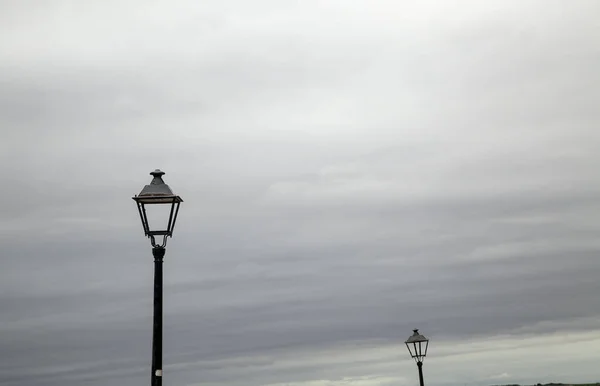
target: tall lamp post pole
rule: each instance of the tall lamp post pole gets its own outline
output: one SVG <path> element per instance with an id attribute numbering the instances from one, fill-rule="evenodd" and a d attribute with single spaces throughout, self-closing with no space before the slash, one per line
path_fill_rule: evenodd
<path id="1" fill-rule="evenodd" d="M 413 334 L 407 339 L 405 343 L 408 349 L 411 356 L 416 362 L 418 367 L 420 386 L 424 386 L 423 372 L 422 368 L 424 359 L 426 357 L 428 346 L 429 341 L 426 337 L 419 333 L 418 329 L 414 329 Z"/>
<path id="2" fill-rule="evenodd" d="M 153 319 L 152 354 L 152 365 L 151 386 L 162 386 L 162 319 L 163 311 L 162 307 L 163 297 L 163 261 L 168 237 L 172 237 L 173 231 L 182 199 L 174 194 L 168 185 L 164 183 L 162 177 L 165 173 L 157 169 L 149 174 L 154 177 L 148 186 L 147 184 L 138 195 L 132 198 L 136 201 L 145 236 L 150 238 L 154 260 L 154 286 Z"/>

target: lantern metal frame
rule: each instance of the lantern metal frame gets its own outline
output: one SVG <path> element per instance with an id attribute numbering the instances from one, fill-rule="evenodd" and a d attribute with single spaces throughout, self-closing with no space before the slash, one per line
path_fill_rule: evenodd
<path id="1" fill-rule="evenodd" d="M 145 186 L 140 193 L 131 198 L 136 201 L 145 236 L 149 237 L 153 247 L 165 247 L 167 243 L 167 238 L 172 237 L 179 210 L 180 203 L 183 202 L 180 196 L 175 195 L 167 184 L 164 183 L 162 177 L 165 173 L 157 169 L 149 174 L 154 177 L 150 184 Z M 151 229 L 149 224 L 148 217 L 146 210 L 146 205 L 171 205 L 170 210 L 169 217 L 166 229 Z M 157 244 L 155 236 L 163 236 L 162 243 Z"/>
<path id="2" fill-rule="evenodd" d="M 429 339 L 419 333 L 418 329 L 414 329 L 412 334 L 405 342 L 411 356 L 418 363 L 422 363 L 424 360 L 427 354 Z"/>

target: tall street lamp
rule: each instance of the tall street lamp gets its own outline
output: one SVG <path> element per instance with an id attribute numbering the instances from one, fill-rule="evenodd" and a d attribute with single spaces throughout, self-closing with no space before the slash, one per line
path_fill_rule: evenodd
<path id="1" fill-rule="evenodd" d="M 416 361 L 418 368 L 419 374 L 420 386 L 424 386 L 423 373 L 422 368 L 424 359 L 427 353 L 429 339 L 419 333 L 418 329 L 414 329 L 413 334 L 407 339 L 405 343 L 407 347 L 412 358 Z"/>
<path id="2" fill-rule="evenodd" d="M 145 236 L 150 238 L 154 260 L 154 297 L 152 349 L 152 369 L 151 386 L 162 386 L 162 337 L 163 261 L 168 237 L 172 237 L 173 231 L 178 213 L 180 204 L 183 200 L 172 192 L 168 185 L 164 183 L 162 177 L 165 173 L 157 169 L 149 174 L 154 177 L 148 186 L 147 184 L 138 195 L 132 198 L 136 201 Z"/>

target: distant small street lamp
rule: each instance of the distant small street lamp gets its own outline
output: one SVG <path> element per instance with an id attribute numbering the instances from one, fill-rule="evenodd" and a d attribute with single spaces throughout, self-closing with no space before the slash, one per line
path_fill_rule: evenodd
<path id="1" fill-rule="evenodd" d="M 150 238 L 154 260 L 154 303 L 152 349 L 152 367 L 151 386 L 162 386 L 162 336 L 163 268 L 163 261 L 167 239 L 172 236 L 180 205 L 183 200 L 178 196 L 174 195 L 169 186 L 164 183 L 162 177 L 165 173 L 157 169 L 149 174 L 153 176 L 151 183 L 143 188 L 139 195 L 132 198 L 136 201 L 145 236 Z"/>
<path id="2" fill-rule="evenodd" d="M 416 361 L 418 368 L 419 374 L 420 386 L 424 386 L 423 372 L 422 369 L 424 359 L 427 353 L 429 339 L 419 333 L 418 329 L 414 329 L 413 334 L 407 339 L 405 343 L 407 347 L 412 358 Z"/>

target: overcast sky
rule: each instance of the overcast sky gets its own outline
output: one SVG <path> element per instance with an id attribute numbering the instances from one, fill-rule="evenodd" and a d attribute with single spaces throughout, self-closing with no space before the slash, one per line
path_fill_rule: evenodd
<path id="1" fill-rule="evenodd" d="M 165 258 L 164 384 L 186 386 L 412 386 L 418 383 L 417 368 L 402 343 L 416 327 L 432 340 L 424 368 L 426 385 L 468 386 L 510 383 L 599 381 L 600 341 L 600 174 L 600 22 L 600 2 L 593 0 L 536 1 L 232 0 L 208 1 L 74 0 L 0 0 L 0 154 L 3 198 L 0 202 L 0 386 L 132 386 L 150 383 L 152 311 L 152 256 L 131 197 L 152 179 L 148 172 L 161 167 L 165 180 L 185 201 Z"/>

